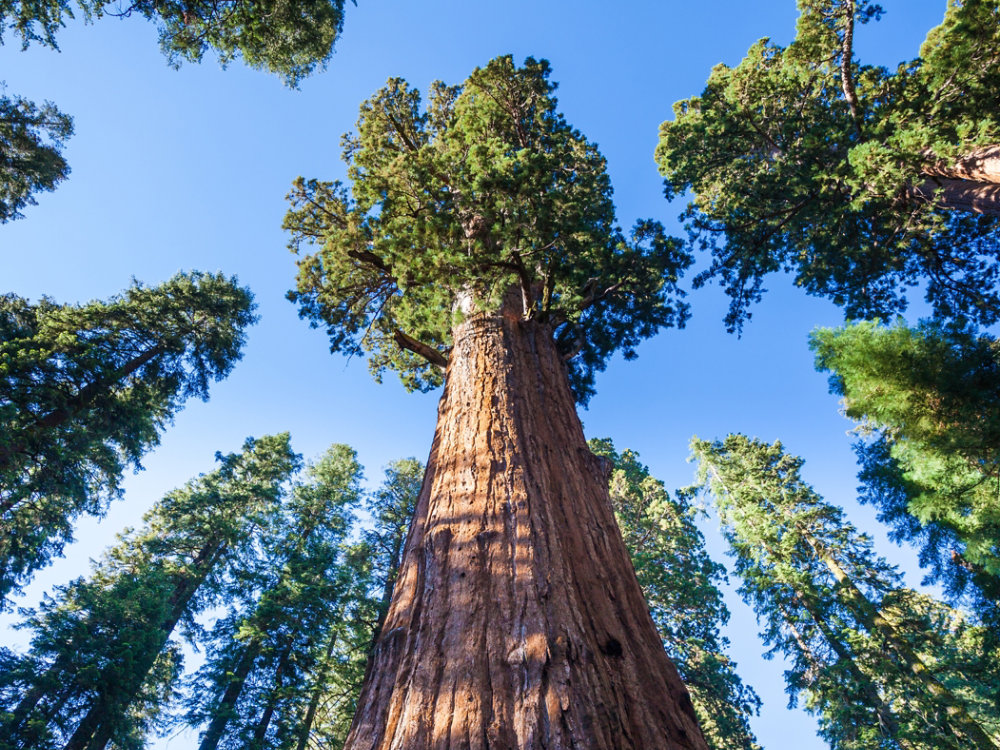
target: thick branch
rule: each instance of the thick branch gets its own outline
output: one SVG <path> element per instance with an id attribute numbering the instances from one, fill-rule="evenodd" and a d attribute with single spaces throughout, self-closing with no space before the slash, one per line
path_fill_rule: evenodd
<path id="1" fill-rule="evenodd" d="M 929 159 L 928 163 L 923 166 L 922 173 L 929 176 L 935 176 L 977 182 L 1000 184 L 1000 143 L 975 150 L 960 158 L 953 165 L 949 165 L 938 159 L 934 159 L 932 154 L 925 154 Z"/>
<path id="2" fill-rule="evenodd" d="M 913 188 L 912 192 L 915 197 L 936 203 L 940 207 L 948 209 L 979 213 L 990 216 L 1000 217 L 1000 183 L 939 177 L 934 177 Z"/>
<path id="3" fill-rule="evenodd" d="M 438 350 L 409 336 L 399 329 L 396 329 L 393 334 L 393 338 L 396 344 L 402 348 L 410 351 L 422 357 L 431 364 L 444 369 L 448 366 L 448 358 Z"/>
<path id="4" fill-rule="evenodd" d="M 849 0 L 846 4 L 845 21 L 845 27 L 841 52 L 840 66 L 842 89 L 847 102 L 856 128 L 859 134 L 861 129 L 861 119 L 859 113 L 859 105 L 854 83 L 851 67 L 853 56 L 853 39 L 855 20 L 855 0 Z"/>

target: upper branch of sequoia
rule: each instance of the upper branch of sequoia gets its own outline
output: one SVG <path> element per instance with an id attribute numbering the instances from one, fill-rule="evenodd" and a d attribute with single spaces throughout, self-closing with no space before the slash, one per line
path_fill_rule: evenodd
<path id="1" fill-rule="evenodd" d="M 578 399 L 591 395 L 594 374 L 619 347 L 630 358 L 638 342 L 662 326 L 682 325 L 689 314 L 676 281 L 691 259 L 657 222 L 640 221 L 628 236 L 617 226 L 604 157 L 558 113 L 547 62 L 528 59 L 518 68 L 509 56 L 495 59 L 476 71 L 459 87 L 432 83 L 425 106 L 418 91 L 396 78 L 362 104 L 356 132 L 342 139 L 351 184 L 298 179 L 293 186 L 285 226 L 291 233 L 290 249 L 300 254 L 297 288 L 289 294 L 304 317 L 328 330 L 333 351 L 366 355 L 377 378 L 386 368 L 398 371 L 408 388 L 427 389 L 441 383 L 455 325 L 470 314 L 502 312 L 550 326 L 563 353 L 571 356 L 570 377 Z"/>

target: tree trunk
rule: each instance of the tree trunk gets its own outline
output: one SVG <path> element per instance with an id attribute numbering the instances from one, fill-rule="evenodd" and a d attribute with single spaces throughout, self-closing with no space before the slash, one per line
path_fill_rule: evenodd
<path id="1" fill-rule="evenodd" d="M 134 701 L 157 658 L 167 644 L 174 629 L 184 614 L 191 599 L 212 568 L 215 561 L 224 548 L 219 542 L 213 541 L 203 546 L 191 563 L 192 575 L 180 579 L 168 603 L 168 610 L 163 622 L 159 624 L 156 641 L 134 657 L 133 670 L 118 684 L 103 684 L 88 711 L 64 746 L 64 750 L 105 750 L 112 737 L 116 721 Z"/>
<path id="2" fill-rule="evenodd" d="M 647 608 L 613 516 L 603 464 L 587 448 L 562 363 L 547 325 L 496 315 L 477 315 L 456 328 L 433 446 L 390 607 L 366 679 L 345 750 L 414 750 L 456 748 L 487 750 L 586 748 L 590 750 L 706 750 L 686 689 L 666 655 Z"/>
<path id="3" fill-rule="evenodd" d="M 252 667 L 260 653 L 261 645 L 258 639 L 254 638 L 244 647 L 230 679 L 218 704 L 198 750 L 216 750 L 226 727 L 230 720 L 236 717 L 236 706 Z"/>
<path id="4" fill-rule="evenodd" d="M 1000 144 L 975 150 L 951 166 L 940 161 L 929 161 L 922 169 L 923 175 L 931 178 L 916 188 L 917 195 L 935 201 L 946 209 L 976 212 L 991 216 L 1000 216 Z"/>
<path id="5" fill-rule="evenodd" d="M 949 722 L 949 729 L 960 742 L 967 742 L 979 750 L 1000 750 L 1000 746 L 966 710 L 964 701 L 941 683 L 920 657 L 906 641 L 893 618 L 875 606 L 864 594 L 841 566 L 833 554 L 806 532 L 802 533 L 819 558 L 833 574 L 843 592 L 848 605 L 869 633 L 881 635 L 917 680 L 944 709 Z"/>

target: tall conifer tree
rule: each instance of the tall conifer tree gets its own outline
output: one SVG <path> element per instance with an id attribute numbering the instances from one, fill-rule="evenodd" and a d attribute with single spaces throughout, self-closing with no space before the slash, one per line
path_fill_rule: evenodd
<path id="1" fill-rule="evenodd" d="M 415 750 L 456 742 L 480 748 L 535 748 L 579 744 L 594 748 L 705 748 L 688 695 L 664 652 L 614 522 L 601 462 L 588 450 L 573 403 L 593 393 L 594 375 L 617 349 L 630 359 L 639 341 L 665 326 L 682 324 L 687 314 L 676 287 L 677 274 L 691 261 L 655 222 L 640 222 L 629 238 L 617 227 L 603 157 L 558 114 L 547 63 L 528 59 L 521 68 L 504 56 L 475 71 L 461 87 L 434 83 L 425 109 L 416 90 L 396 78 L 362 105 L 357 134 L 345 140 L 351 187 L 302 179 L 295 184 L 287 223 L 296 251 L 315 243 L 316 253 L 301 258 L 296 299 L 303 316 L 328 330 L 333 351 L 367 353 L 375 374 L 395 368 L 409 387 L 426 388 L 445 382 L 434 444 L 390 604 L 347 745 L 352 750 L 403 746 Z"/>
<path id="2" fill-rule="evenodd" d="M 160 711 L 178 675 L 176 656 L 170 644 L 174 630 L 211 604 L 260 538 L 260 533 L 279 510 L 285 486 L 299 461 L 290 449 L 287 434 L 247 441 L 242 452 L 221 457 L 221 467 L 168 494 L 145 517 L 142 529 L 126 532 L 97 566 L 89 579 L 79 579 L 58 591 L 27 624 L 34 632 L 30 654 L 0 678 L 5 703 L 0 714 L 0 746 L 29 750 L 63 747 L 67 750 L 104 750 L 110 741 L 120 748 L 141 747 L 148 721 Z"/>
<path id="3" fill-rule="evenodd" d="M 901 585 L 899 573 L 871 550 L 871 541 L 846 521 L 839 509 L 823 501 L 800 477 L 801 459 L 786 454 L 779 442 L 772 445 L 732 434 L 722 442 L 694 441 L 692 446 L 699 463 L 699 485 L 711 491 L 742 582 L 740 590 L 764 624 L 765 641 L 793 662 L 786 676 L 790 694 L 806 693 L 808 707 L 820 715 L 822 733 L 836 749 L 899 748 L 918 750 L 973 748 L 991 750 L 1000 747 L 1000 726 L 997 722 L 996 657 L 968 648 L 977 639 L 959 614 Z"/>
<path id="4" fill-rule="evenodd" d="M 862 499 L 880 507 L 880 519 L 892 525 L 894 538 L 920 544 L 922 564 L 930 566 L 932 581 L 942 583 L 954 598 L 968 597 L 977 612 L 1000 627 L 1000 505 L 997 501 L 1000 473 L 1000 346 L 994 337 L 958 327 L 929 322 L 912 329 L 899 322 L 891 327 L 872 322 L 815 331 L 811 339 L 818 369 L 831 372 L 830 389 L 843 397 L 846 414 L 859 422 L 866 434 L 856 447 L 862 462 Z"/>
<path id="5" fill-rule="evenodd" d="M 154 288 L 136 284 L 119 297 L 83 305 L 60 305 L 44 298 L 36 304 L 12 295 L 0 297 L 0 534 L 0 605 L 72 537 L 72 523 L 81 513 L 102 514 L 111 500 L 120 494 L 119 484 L 127 467 L 138 468 L 142 455 L 158 442 L 161 431 L 189 397 L 208 398 L 209 382 L 226 377 L 241 356 L 245 328 L 254 321 L 252 295 L 233 279 L 198 272 L 178 275 Z"/>
<path id="6" fill-rule="evenodd" d="M 245 567 L 231 591 L 230 613 L 218 620 L 204 644 L 207 657 L 189 691 L 189 721 L 195 725 L 206 723 L 199 750 L 223 748 L 293 748 L 298 744 L 301 722 L 308 709 L 314 672 L 321 669 L 329 634 L 342 625 L 357 593 L 357 573 L 346 563 L 347 540 L 353 521 L 353 513 L 360 500 L 361 468 L 352 449 L 345 445 L 334 445 L 308 471 L 308 479 L 294 488 L 286 508 L 271 531 L 259 564 Z"/>

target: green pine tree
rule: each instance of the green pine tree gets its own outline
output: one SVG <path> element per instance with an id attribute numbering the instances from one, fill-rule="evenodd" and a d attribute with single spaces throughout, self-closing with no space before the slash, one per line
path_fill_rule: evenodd
<path id="1" fill-rule="evenodd" d="M 144 738 L 171 696 L 180 665 L 171 638 L 178 625 L 192 625 L 194 615 L 218 603 L 218 598 L 280 508 L 285 486 L 298 463 L 285 434 L 247 441 L 241 453 L 218 457 L 222 466 L 169 494 L 145 515 L 142 529 L 126 531 L 88 577 L 58 589 L 25 624 L 33 633 L 31 651 L 0 677 L 5 704 L 0 707 L 0 746 L 26 750 L 63 747 L 67 750 L 104 750 L 110 741 L 123 750 L 142 747 Z"/>
<path id="2" fill-rule="evenodd" d="M 201 644 L 207 655 L 188 692 L 188 722 L 195 726 L 206 723 L 199 750 L 222 748 L 292 748 L 298 744 L 301 723 L 311 697 L 314 674 L 321 669 L 330 633 L 341 626 L 356 590 L 354 570 L 346 562 L 347 543 L 360 497 L 361 468 L 352 449 L 345 445 L 334 445 L 308 471 L 308 480 L 295 486 L 284 513 L 279 517 L 257 564 L 246 566 L 232 588 L 229 614 L 220 618 Z"/>
<path id="3" fill-rule="evenodd" d="M 5 156 L 0 162 L 0 224 L 23 217 L 22 209 L 36 203 L 34 194 L 43 190 L 49 191 L 68 176 L 69 168 L 61 153 L 62 147 L 73 132 L 72 119 L 58 110 L 50 101 L 39 106 L 21 97 L 1 95 L 0 100 L 0 152 Z"/>
<path id="4" fill-rule="evenodd" d="M 591 451 L 611 461 L 610 494 L 618 524 L 647 602 L 666 649 L 688 689 L 705 739 L 713 750 L 761 750 L 748 722 L 759 710 L 760 698 L 738 676 L 735 663 L 726 653 L 729 641 L 720 632 L 730 618 L 718 584 L 725 580 L 724 568 L 710 559 L 704 547 L 704 538 L 694 522 L 696 510 L 683 495 L 672 497 L 660 481 L 651 476 L 634 451 L 616 452 L 611 439 L 590 440 Z"/>
<path id="5" fill-rule="evenodd" d="M 1000 201 L 1000 61 L 1000 8 L 991 0 L 950 1 L 942 24 L 930 32 L 917 58 L 892 71 L 855 60 L 853 42 L 855 25 L 877 18 L 882 10 L 869 0 L 798 0 L 800 15 L 795 39 L 787 48 L 760 39 L 738 66 L 716 65 L 701 95 L 674 104 L 675 119 L 662 125 L 656 156 L 670 198 L 692 190 L 695 198 L 685 213 L 692 241 L 713 253 L 712 265 L 695 280 L 696 286 L 719 277 L 732 299 L 726 325 L 738 329 L 749 316 L 748 307 L 762 295 L 764 276 L 777 271 L 794 271 L 797 285 L 844 306 L 850 318 L 884 316 L 904 310 L 908 288 L 921 281 L 937 314 L 991 324 L 1000 317 L 1000 297 L 997 293 Z"/>
<path id="6" fill-rule="evenodd" d="M 930 567 L 930 580 L 942 583 L 953 597 L 970 596 L 978 613 L 1000 624 L 1000 430 L 1000 347 L 994 337 L 958 327 L 927 322 L 911 330 L 900 321 L 890 327 L 876 322 L 851 324 L 837 329 L 820 329 L 813 333 L 811 345 L 816 354 L 817 369 L 831 372 L 830 389 L 843 397 L 846 414 L 859 422 L 866 436 L 857 446 L 862 463 L 863 499 L 879 506 L 882 520 L 892 525 L 894 538 L 920 544 L 922 563 Z"/>
<path id="7" fill-rule="evenodd" d="M 255 320 L 250 292 L 224 276 L 196 273 L 178 275 L 157 287 L 136 285 L 111 300 L 80 305 L 60 305 L 44 298 L 36 304 L 12 295 L 0 297 L 0 542 L 0 606 L 72 538 L 72 523 L 82 513 L 101 515 L 119 492 L 124 470 L 138 467 L 142 455 L 158 442 L 160 433 L 189 396 L 207 399 L 210 381 L 225 378 L 241 355 L 245 328 Z"/>
<path id="8" fill-rule="evenodd" d="M 693 441 L 694 456 L 699 462 L 698 485 L 714 496 L 724 534 L 736 559 L 735 571 L 743 581 L 740 591 L 764 624 L 764 636 L 773 653 L 783 653 L 792 663 L 785 677 L 792 697 L 804 692 L 807 707 L 820 715 L 821 732 L 835 749 L 902 748 L 912 750 L 971 747 L 988 750 L 1000 747 L 1000 725 L 997 720 L 996 657 L 968 647 L 984 635 L 955 611 L 901 585 L 898 571 L 872 551 L 870 539 L 856 531 L 839 509 L 823 501 L 801 477 L 802 460 L 786 454 L 779 442 L 772 445 L 734 434 L 721 441 Z"/>

